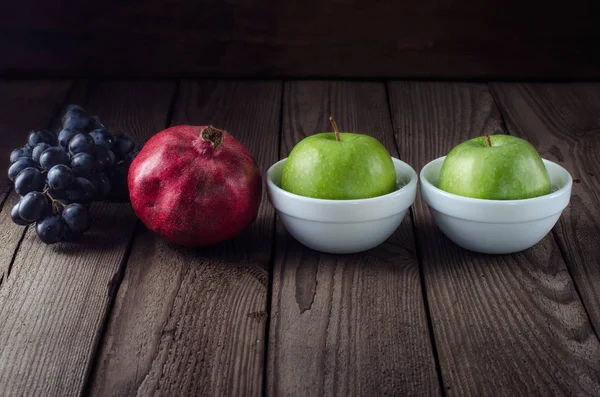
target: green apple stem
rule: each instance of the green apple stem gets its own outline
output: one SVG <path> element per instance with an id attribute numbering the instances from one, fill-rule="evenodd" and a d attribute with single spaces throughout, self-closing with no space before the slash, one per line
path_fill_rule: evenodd
<path id="1" fill-rule="evenodd" d="M 332 115 L 331 117 L 330 115 L 329 119 L 331 123 L 335 133 L 336 140 L 339 141 L 340 141 L 340 135 L 338 127 Z"/>
<path id="2" fill-rule="evenodd" d="M 484 133 L 484 137 L 488 146 L 489 147 L 493 146 L 491 145 L 491 141 L 490 137 L 488 133 Z"/>

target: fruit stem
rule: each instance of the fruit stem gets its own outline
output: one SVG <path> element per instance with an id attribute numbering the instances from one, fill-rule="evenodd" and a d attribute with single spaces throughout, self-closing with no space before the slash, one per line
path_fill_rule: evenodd
<path id="1" fill-rule="evenodd" d="M 484 133 L 484 137 L 488 146 L 489 147 L 493 146 L 491 145 L 491 141 L 490 137 L 488 133 Z"/>
<path id="2" fill-rule="evenodd" d="M 45 192 L 43 192 L 51 201 L 53 206 L 53 210 L 54 210 L 54 206 L 60 205 L 64 208 L 66 208 L 67 205 L 63 203 L 59 200 L 55 199 L 49 192 L 50 189 L 49 188 L 43 191 Z"/>
<path id="3" fill-rule="evenodd" d="M 225 131 L 216 128 L 212 126 L 207 126 L 200 132 L 200 136 L 202 140 L 211 142 L 215 151 L 222 142 L 224 137 Z"/>
<path id="4" fill-rule="evenodd" d="M 329 120 L 331 123 L 335 133 L 336 140 L 339 141 L 340 141 L 340 135 L 339 130 L 337 124 L 334 119 L 332 115 L 330 115 Z"/>

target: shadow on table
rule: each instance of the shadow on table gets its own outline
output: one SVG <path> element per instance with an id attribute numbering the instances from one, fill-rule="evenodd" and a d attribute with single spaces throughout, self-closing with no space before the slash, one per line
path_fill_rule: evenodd
<path id="1" fill-rule="evenodd" d="M 95 253 L 108 251 L 116 249 L 122 249 L 127 246 L 136 228 L 137 220 L 129 203 L 116 203 L 101 202 L 97 203 L 93 203 L 90 210 L 91 224 L 91 228 L 86 232 L 69 240 L 57 244 L 52 246 L 55 252 L 71 254 L 79 252 L 86 253 Z"/>
<path id="2" fill-rule="evenodd" d="M 561 267 L 561 254 L 551 232 L 533 247 L 520 252 L 509 254 L 487 254 L 470 251 L 457 245 L 444 235 L 433 222 L 430 218 L 419 224 L 416 231 L 418 244 L 418 249 L 421 266 L 426 268 L 426 272 L 436 272 L 437 270 L 448 271 L 460 269 L 479 268 L 489 267 L 494 268 L 511 267 L 526 268 L 530 270 L 541 268 L 551 272 L 556 271 Z"/>

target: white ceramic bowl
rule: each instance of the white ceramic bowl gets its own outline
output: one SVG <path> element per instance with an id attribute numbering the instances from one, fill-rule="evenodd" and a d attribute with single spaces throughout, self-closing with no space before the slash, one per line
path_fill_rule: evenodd
<path id="1" fill-rule="evenodd" d="M 458 245 L 472 251 L 493 254 L 502 254 L 518 252 L 533 246 L 549 233 L 570 201 L 572 182 L 572 177 L 564 168 L 548 160 L 543 160 L 550 176 L 552 189 L 550 194 L 530 199 L 516 200 L 495 200 L 477 199 L 460 196 L 443 191 L 437 187 L 438 178 L 445 157 L 440 157 L 427 164 L 421 171 L 420 176 L 421 194 L 439 228 L 448 238 Z"/>
<path id="2" fill-rule="evenodd" d="M 414 169 L 407 164 L 392 157 L 396 172 L 398 189 L 391 193 L 374 198 L 353 200 L 332 200 L 318 199 L 301 196 L 288 192 L 280 188 L 283 169 L 287 159 L 280 160 L 267 170 L 267 191 L 269 199 L 287 230 L 294 238 L 309 248 L 328 253 L 354 253 L 371 249 L 385 241 L 400 225 L 408 209 L 415 200 L 417 185 L 417 175 Z"/>

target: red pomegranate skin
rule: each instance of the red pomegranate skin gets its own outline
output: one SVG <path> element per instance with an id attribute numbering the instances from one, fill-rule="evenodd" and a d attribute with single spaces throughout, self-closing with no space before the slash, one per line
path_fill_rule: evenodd
<path id="1" fill-rule="evenodd" d="M 238 234 L 256 219 L 262 192 L 262 182 L 260 172 L 250 152 L 228 132 L 209 126 L 196 126 L 182 125 L 168 128 L 156 134 L 147 142 L 131 164 L 128 176 L 131 203 L 136 214 L 147 227 L 170 242 L 181 246 L 194 247 L 213 245 L 228 239 Z"/>

